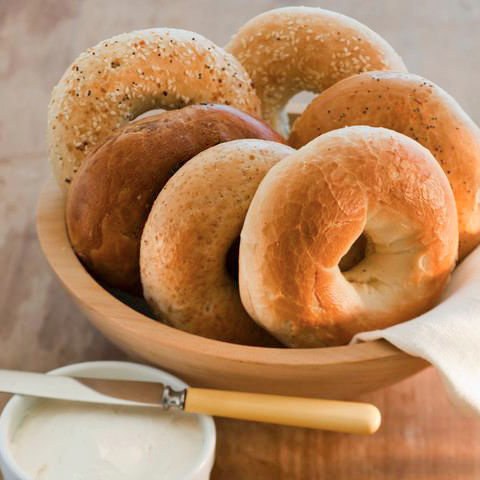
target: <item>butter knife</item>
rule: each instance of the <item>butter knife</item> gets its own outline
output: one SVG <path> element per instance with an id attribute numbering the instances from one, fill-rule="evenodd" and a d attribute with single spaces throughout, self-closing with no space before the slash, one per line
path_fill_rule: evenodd
<path id="1" fill-rule="evenodd" d="M 193 413 L 301 427 L 314 428 L 340 432 L 362 434 L 372 434 L 379 428 L 381 421 L 381 414 L 375 406 L 367 403 L 340 401 L 209 389 L 189 387 L 185 389 L 176 390 L 169 386 L 156 382 L 116 380 L 65 376 L 0 369 L 0 392 L 63 400 L 115 405 L 157 407 L 167 410 L 171 408 Z"/>

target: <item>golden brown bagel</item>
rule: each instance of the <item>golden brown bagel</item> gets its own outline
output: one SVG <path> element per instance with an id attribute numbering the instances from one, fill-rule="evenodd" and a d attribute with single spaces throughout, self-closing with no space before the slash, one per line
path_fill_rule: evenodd
<path id="1" fill-rule="evenodd" d="M 142 234 L 140 257 L 141 278 L 145 297 L 157 317 L 180 329 L 207 337 L 235 343 L 264 344 L 270 337 L 250 319 L 241 304 L 236 279 L 227 269 L 227 255 L 239 236 L 248 207 L 258 185 L 265 174 L 274 164 L 295 150 L 280 143 L 259 140 L 237 140 L 213 147 L 201 153 L 187 163 L 172 177 L 156 199 Z"/>
<path id="2" fill-rule="evenodd" d="M 85 159 L 68 192 L 66 214 L 68 232 L 73 248 L 94 275 L 111 285 L 126 290 L 141 291 L 139 265 L 140 236 L 151 207 L 156 197 L 174 171 L 191 158 L 207 148 L 226 141 L 243 138 L 257 138 L 282 142 L 281 137 L 262 121 L 231 107 L 220 105 L 194 105 L 138 120 L 117 131 L 96 149 Z"/>
<path id="3" fill-rule="evenodd" d="M 458 244 L 458 231 L 454 197 L 445 175 L 429 151 L 410 138 L 387 129 L 362 126 L 339 129 L 320 136 L 272 168 L 261 183 L 249 208 L 241 235 L 239 262 L 239 282 L 242 302 L 250 316 L 286 345 L 298 347 L 314 347 L 345 344 L 358 332 L 386 327 L 415 317 L 434 305 L 447 281 L 456 259 Z M 339 267 L 340 261 L 362 234 L 366 237 L 364 257 L 359 263 L 342 272 Z"/>
<path id="4" fill-rule="evenodd" d="M 465 257 L 480 241 L 480 130 L 454 99 L 443 90 L 431 82 L 413 74 L 385 72 L 371 72 L 353 76 L 337 83 L 316 98 L 294 124 L 289 141 L 297 149 L 319 135 L 344 126 L 355 125 L 367 125 L 388 128 L 409 136 L 430 150 L 442 167 L 448 178 L 456 200 L 459 224 L 459 259 Z"/>
<path id="5" fill-rule="evenodd" d="M 212 102 L 233 106 L 253 115 L 260 116 L 260 104 L 245 70 L 233 56 L 199 34 L 183 30 L 163 28 L 138 31 L 122 34 L 103 41 L 81 54 L 66 71 L 53 91 L 48 112 L 48 132 L 49 156 L 55 175 L 61 186 L 66 186 L 70 182 L 86 156 L 115 129 L 124 125 L 145 111 L 157 108 L 171 109 L 195 103 Z"/>
<path id="6" fill-rule="evenodd" d="M 275 129 L 283 134 L 288 134 L 288 123 L 284 108 L 290 98 L 303 90 L 319 93 L 336 82 L 353 74 L 370 70 L 385 70 L 406 71 L 406 67 L 399 56 L 384 39 L 364 25 L 349 17 L 320 8 L 310 7 L 286 7 L 265 12 L 246 23 L 231 40 L 226 49 L 238 58 L 248 73 L 262 102 L 263 116 Z"/>

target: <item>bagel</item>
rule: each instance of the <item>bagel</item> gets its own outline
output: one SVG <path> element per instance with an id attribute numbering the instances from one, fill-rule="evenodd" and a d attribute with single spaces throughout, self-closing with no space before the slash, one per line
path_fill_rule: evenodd
<path id="1" fill-rule="evenodd" d="M 168 182 L 157 198 L 145 225 L 141 240 L 140 261 L 141 279 L 145 298 L 158 318 L 177 328 L 206 337 L 235 343 L 264 344 L 269 337 L 246 313 L 240 301 L 234 265 L 227 271 L 227 259 L 235 248 L 249 204 L 261 179 L 272 166 L 295 150 L 283 144 L 260 140 L 238 140 L 217 145 L 199 154 L 180 169 Z"/>
<path id="2" fill-rule="evenodd" d="M 260 117 L 260 104 L 247 74 L 239 62 L 221 48 L 197 33 L 175 29 L 162 28 L 125 33 L 103 41 L 81 54 L 66 72 L 53 90 L 48 112 L 48 133 L 49 157 L 55 176 L 61 186 L 68 186 L 85 157 L 115 129 L 124 125 L 145 111 L 157 108 L 172 109 L 194 103 L 211 102 L 229 105 Z"/>
<path id="3" fill-rule="evenodd" d="M 284 108 L 290 98 L 303 90 L 319 93 L 340 80 L 354 74 L 370 70 L 385 70 L 406 71 L 406 67 L 399 56 L 384 39 L 364 25 L 349 17 L 320 8 L 310 7 L 287 7 L 268 11 L 252 19 L 243 26 L 225 48 L 239 59 L 252 79 L 257 93 L 261 100 L 264 119 L 285 136 L 288 132 L 288 122 Z"/>
<path id="4" fill-rule="evenodd" d="M 369 72 L 350 77 L 334 85 L 316 98 L 294 124 L 289 141 L 297 149 L 319 135 L 332 130 L 351 125 L 366 125 L 388 128 L 404 134 L 416 140 L 431 151 L 447 175 L 455 197 L 459 223 L 459 258 L 462 259 L 480 243 L 480 130 L 452 97 L 439 87 L 424 78 L 409 73 Z"/>
<path id="5" fill-rule="evenodd" d="M 243 138 L 257 138 L 282 142 L 282 138 L 267 125 L 251 116 L 231 107 L 220 105 L 193 105 L 135 121 L 118 130 L 88 156 L 84 161 L 68 190 L 66 212 L 67 227 L 70 241 L 76 253 L 96 277 L 113 286 L 128 291 L 141 291 L 139 265 L 140 236 L 154 200 L 174 171 L 187 161 L 205 149 L 223 142 Z"/>
<path id="6" fill-rule="evenodd" d="M 413 318 L 431 308 L 438 299 L 455 264 L 458 246 L 457 216 L 453 195 L 446 176 L 429 151 L 408 137 L 390 130 L 365 126 L 357 126 L 335 130 L 320 136 L 272 168 L 262 181 L 250 205 L 241 234 L 239 261 L 239 283 L 242 302 L 250 316 L 286 345 L 297 347 L 319 347 L 347 344 L 357 332 L 382 328 Z M 338 265 L 353 245 L 358 245 L 363 236 L 365 244 L 362 260 L 342 272 Z"/>

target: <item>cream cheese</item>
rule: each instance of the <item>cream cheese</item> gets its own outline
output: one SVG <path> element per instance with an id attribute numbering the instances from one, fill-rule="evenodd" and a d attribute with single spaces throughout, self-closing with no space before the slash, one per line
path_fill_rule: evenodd
<path id="1" fill-rule="evenodd" d="M 202 429 L 198 417 L 180 412 L 165 412 L 159 409 L 108 406 L 50 400 L 36 401 L 12 436 L 12 452 L 17 462 L 33 480 L 132 480 L 183 479 L 200 457 L 203 446 Z"/>

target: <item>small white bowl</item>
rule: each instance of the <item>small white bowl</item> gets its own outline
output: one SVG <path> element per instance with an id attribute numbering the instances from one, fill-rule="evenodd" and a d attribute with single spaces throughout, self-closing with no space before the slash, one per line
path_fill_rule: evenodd
<path id="1" fill-rule="evenodd" d="M 70 365 L 54 370 L 49 373 L 69 375 L 74 374 L 87 377 L 123 380 L 156 381 L 168 384 L 174 388 L 179 389 L 187 387 L 185 383 L 177 377 L 158 369 L 143 365 L 133 363 L 112 361 L 99 361 L 82 363 Z M 6 405 L 0 418 L 0 467 L 5 480 L 34 480 L 26 474 L 16 462 L 10 447 L 12 436 L 25 415 L 37 400 L 34 398 L 15 395 Z M 203 432 L 204 443 L 201 453 L 192 466 L 190 472 L 181 480 L 208 480 L 212 469 L 215 455 L 216 433 L 214 421 L 210 416 L 198 415 Z"/>

